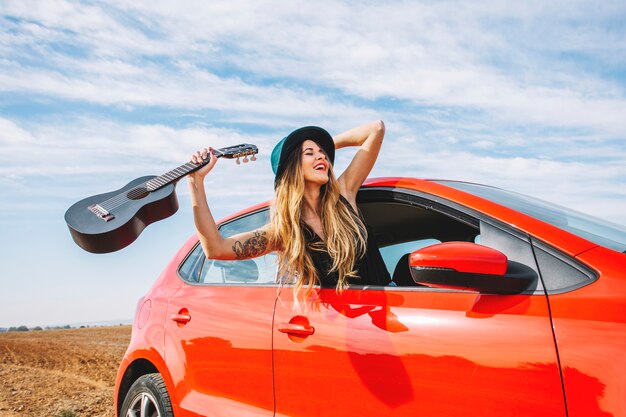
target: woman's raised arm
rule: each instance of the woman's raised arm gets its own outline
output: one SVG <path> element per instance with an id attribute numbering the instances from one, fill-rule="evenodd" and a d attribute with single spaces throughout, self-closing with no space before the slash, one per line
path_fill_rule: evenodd
<path id="1" fill-rule="evenodd" d="M 241 233 L 224 239 L 220 234 L 207 202 L 204 184 L 204 179 L 216 164 L 217 160 L 211 149 L 203 149 L 193 154 L 191 159 L 192 163 L 198 163 L 210 156 L 210 162 L 202 168 L 188 176 L 194 220 L 200 242 L 207 258 L 225 260 L 245 259 L 261 256 L 272 251 L 268 237 L 266 227 L 252 231 Z"/>
<path id="2" fill-rule="evenodd" d="M 385 126 L 383 120 L 376 120 L 354 128 L 333 137 L 336 149 L 351 146 L 359 146 L 359 149 L 349 165 L 343 173 L 339 176 L 338 180 L 340 184 L 342 194 L 355 206 L 356 194 L 363 183 L 371 171 L 377 159 L 383 140 L 385 132 Z"/>

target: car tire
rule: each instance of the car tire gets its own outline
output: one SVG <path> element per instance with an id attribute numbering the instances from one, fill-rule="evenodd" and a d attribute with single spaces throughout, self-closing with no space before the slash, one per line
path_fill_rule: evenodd
<path id="1" fill-rule="evenodd" d="M 159 373 L 153 373 L 144 375 L 137 379 L 130 388 L 125 398 L 121 408 L 120 417 L 127 417 L 131 416 L 144 417 L 173 417 L 173 413 L 170 398 L 163 379 Z"/>

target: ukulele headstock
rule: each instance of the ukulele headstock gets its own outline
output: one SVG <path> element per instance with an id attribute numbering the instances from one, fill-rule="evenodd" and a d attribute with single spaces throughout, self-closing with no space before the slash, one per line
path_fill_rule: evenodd
<path id="1" fill-rule="evenodd" d="M 219 149 L 219 155 L 215 156 L 220 156 L 229 159 L 236 159 L 236 163 L 240 165 L 240 158 L 243 157 L 242 161 L 246 163 L 250 160 L 255 162 L 257 158 L 254 156 L 258 153 L 258 149 L 255 145 L 249 144 L 241 144 L 237 145 Z M 249 159 L 248 156 L 252 156 Z"/>

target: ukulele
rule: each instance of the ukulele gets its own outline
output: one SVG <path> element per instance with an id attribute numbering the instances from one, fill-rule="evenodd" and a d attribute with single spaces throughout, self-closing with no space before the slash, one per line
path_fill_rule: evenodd
<path id="1" fill-rule="evenodd" d="M 94 253 L 107 253 L 119 250 L 131 244 L 148 225 L 173 215 L 179 207 L 175 190 L 176 182 L 181 178 L 199 169 L 208 163 L 210 158 L 198 163 L 188 162 L 160 176 L 146 176 L 135 179 L 122 188 L 111 192 L 88 197 L 72 205 L 65 213 L 65 220 L 75 243 L 86 251 Z M 240 145 L 214 150 L 214 157 L 221 158 L 236 159 L 237 164 L 241 163 L 239 158 L 243 156 L 243 162 L 255 161 L 258 150 L 255 145 L 247 144 Z"/>

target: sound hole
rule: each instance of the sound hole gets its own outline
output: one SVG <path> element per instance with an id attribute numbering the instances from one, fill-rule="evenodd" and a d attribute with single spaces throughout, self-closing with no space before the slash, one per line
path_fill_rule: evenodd
<path id="1" fill-rule="evenodd" d="M 149 194 L 149 191 L 144 187 L 139 187 L 134 189 L 133 189 L 128 192 L 127 195 L 130 199 L 137 200 L 141 199 L 145 197 Z"/>

